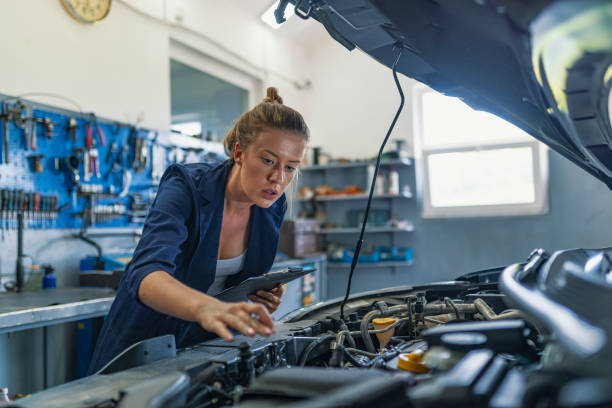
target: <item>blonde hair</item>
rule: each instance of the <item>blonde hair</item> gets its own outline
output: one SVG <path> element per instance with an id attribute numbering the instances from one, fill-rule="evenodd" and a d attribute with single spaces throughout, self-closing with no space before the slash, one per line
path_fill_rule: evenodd
<path id="1" fill-rule="evenodd" d="M 295 133 L 301 135 L 307 142 L 309 139 L 309 130 L 301 114 L 295 110 L 283 104 L 283 100 L 278 93 L 277 88 L 273 87 L 267 88 L 266 96 L 260 103 L 250 110 L 241 115 L 234 125 L 225 136 L 223 143 L 227 155 L 232 159 L 237 142 L 244 151 L 255 139 L 263 128 L 270 128 Z"/>
<path id="2" fill-rule="evenodd" d="M 263 129 L 268 128 L 294 133 L 303 137 L 307 143 L 310 135 L 307 124 L 300 113 L 293 109 L 283 104 L 283 100 L 276 87 L 267 87 L 266 96 L 260 103 L 250 110 L 242 114 L 226 135 L 223 141 L 226 154 L 233 159 L 236 144 L 238 143 L 243 151 L 255 140 Z M 288 187 L 288 194 L 289 214 L 291 214 L 293 201 L 295 190 L 294 184 L 299 175 L 298 172 Z"/>

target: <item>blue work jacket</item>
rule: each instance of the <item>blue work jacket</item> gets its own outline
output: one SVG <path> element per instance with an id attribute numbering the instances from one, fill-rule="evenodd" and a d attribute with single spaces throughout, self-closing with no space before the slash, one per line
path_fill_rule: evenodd
<path id="1" fill-rule="evenodd" d="M 174 334 L 178 345 L 189 328 L 190 322 L 160 313 L 145 305 L 138 298 L 139 285 L 143 278 L 150 273 L 159 270 L 167 272 L 184 284 L 205 293 L 214 281 L 222 221 L 226 182 L 233 162 L 228 160 L 220 164 L 213 165 L 200 163 L 184 165 L 176 164 L 169 167 L 162 177 L 157 195 L 149 210 L 140 240 L 120 282 L 116 296 L 102 329 L 93 355 L 89 370 L 90 375 L 99 370 L 113 358 L 132 344 L 145 339 L 168 334 Z M 253 205 L 251 209 L 249 240 L 244 267 L 239 273 L 228 278 L 225 287 L 231 287 L 250 277 L 270 271 L 277 250 L 279 231 L 286 209 L 286 203 L 284 193 L 270 208 L 263 208 Z"/>

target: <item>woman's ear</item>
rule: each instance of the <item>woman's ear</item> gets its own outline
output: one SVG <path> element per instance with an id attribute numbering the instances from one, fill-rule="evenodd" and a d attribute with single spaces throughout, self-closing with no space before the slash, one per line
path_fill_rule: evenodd
<path id="1" fill-rule="evenodd" d="M 233 158 L 235 163 L 239 165 L 242 165 L 244 158 L 244 153 L 242 150 L 239 142 L 236 142 L 234 150 Z"/>

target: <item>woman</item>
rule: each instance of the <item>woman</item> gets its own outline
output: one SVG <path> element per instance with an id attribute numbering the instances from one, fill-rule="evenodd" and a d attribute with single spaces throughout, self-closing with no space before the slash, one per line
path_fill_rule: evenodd
<path id="1" fill-rule="evenodd" d="M 179 345 L 192 321 L 228 341 L 233 339 L 231 328 L 251 337 L 257 334 L 268 336 L 274 332 L 274 323 L 269 313 L 277 309 L 282 296 L 282 288 L 278 287 L 269 292 L 260 291 L 249 297 L 254 303 L 227 303 L 214 298 L 215 294 L 248 278 L 267 272 L 273 263 L 278 243 L 279 229 L 286 209 L 285 190 L 295 175 L 304 155 L 309 135 L 308 127 L 298 112 L 282 104 L 282 99 L 275 88 L 268 88 L 266 99 L 241 116 L 224 139 L 225 149 L 230 159 L 218 165 L 197 164 L 169 166 L 162 178 L 157 195 L 149 211 L 140 241 L 120 283 L 115 300 L 102 329 L 90 366 L 90 373 L 96 372 L 127 347 L 141 340 L 167 334 L 174 334 Z"/>

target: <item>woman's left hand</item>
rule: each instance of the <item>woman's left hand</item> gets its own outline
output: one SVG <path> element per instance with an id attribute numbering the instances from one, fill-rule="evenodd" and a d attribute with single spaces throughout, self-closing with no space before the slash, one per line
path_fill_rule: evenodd
<path id="1" fill-rule="evenodd" d="M 281 302 L 281 299 L 285 291 L 284 285 L 279 285 L 269 291 L 258 290 L 255 295 L 249 295 L 248 297 L 252 302 L 259 303 L 265 306 L 269 313 L 272 313 L 277 310 Z"/>

